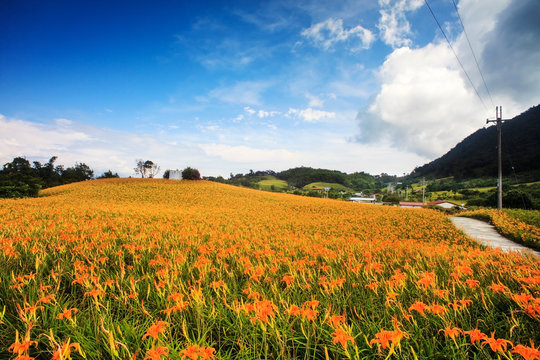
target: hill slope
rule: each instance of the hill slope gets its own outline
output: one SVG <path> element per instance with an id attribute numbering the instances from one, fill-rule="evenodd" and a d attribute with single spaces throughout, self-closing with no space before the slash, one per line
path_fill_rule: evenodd
<path id="1" fill-rule="evenodd" d="M 379 359 L 393 350 L 378 345 L 400 346 L 399 355 L 402 359 L 467 358 L 481 351 L 479 358 L 493 358 L 490 347 L 470 344 L 465 331 L 476 327 L 485 334 L 495 333 L 510 344 L 507 353 L 540 341 L 537 310 L 527 303 L 537 287 L 538 260 L 483 248 L 456 229 L 442 213 L 426 209 L 411 210 L 265 192 L 206 181 L 172 181 L 160 179 L 115 179 L 81 182 L 44 190 L 39 198 L 0 199 L 0 293 L 1 304 L 0 359 L 65 358 L 109 359 L 184 359 L 244 359 L 282 359 L 353 358 Z M 452 325 L 462 330 L 452 342 L 445 333 Z M 389 340 L 384 337 L 387 333 L 399 335 Z"/>
<path id="2" fill-rule="evenodd" d="M 470 135 L 441 157 L 429 163 L 417 168 L 411 173 L 412 177 L 441 178 L 452 176 L 456 178 L 469 178 L 492 177 L 497 176 L 497 130 L 495 125 L 483 128 Z M 537 180 L 540 174 L 540 104 L 502 124 L 503 173 L 512 174 L 512 166 L 517 174 L 529 174 L 529 180 Z"/>

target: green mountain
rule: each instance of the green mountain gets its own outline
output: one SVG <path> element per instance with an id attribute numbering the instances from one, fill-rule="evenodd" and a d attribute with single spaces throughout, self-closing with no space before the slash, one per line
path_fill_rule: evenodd
<path id="1" fill-rule="evenodd" d="M 453 177 L 457 180 L 471 178 L 497 177 L 497 129 L 494 125 L 489 127 L 480 129 L 463 140 L 447 153 L 441 157 L 429 163 L 415 169 L 409 176 L 415 178 L 423 177 L 434 179 L 448 177 Z M 505 176 L 515 175 L 523 181 L 535 181 L 540 180 L 540 104 L 502 124 L 502 163 Z"/>

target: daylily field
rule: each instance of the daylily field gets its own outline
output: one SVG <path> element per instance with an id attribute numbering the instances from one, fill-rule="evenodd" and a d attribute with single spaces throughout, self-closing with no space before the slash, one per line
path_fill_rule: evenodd
<path id="1" fill-rule="evenodd" d="M 39 198 L 0 201 L 0 359 L 8 359 L 382 359 L 540 359 L 540 259 L 484 248 L 457 230 L 444 215 L 433 210 L 394 208 L 258 191 L 203 181 L 176 181 L 141 179 L 93 180 L 45 190 Z"/>

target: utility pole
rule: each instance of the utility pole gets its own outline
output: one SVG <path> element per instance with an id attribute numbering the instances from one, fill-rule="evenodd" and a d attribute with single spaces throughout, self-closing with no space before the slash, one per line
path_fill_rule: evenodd
<path id="1" fill-rule="evenodd" d="M 497 206 L 499 211 L 502 209 L 502 122 L 506 121 L 511 119 L 502 119 L 502 106 L 496 106 L 496 119 L 492 120 L 486 119 L 486 124 L 491 122 L 495 122 L 497 126 L 498 146 L 497 145 L 498 155 L 498 188 L 497 192 L 498 194 L 497 198 L 498 202 Z"/>
<path id="2" fill-rule="evenodd" d="M 425 179 L 423 176 L 422 181 L 422 203 L 425 204 Z"/>

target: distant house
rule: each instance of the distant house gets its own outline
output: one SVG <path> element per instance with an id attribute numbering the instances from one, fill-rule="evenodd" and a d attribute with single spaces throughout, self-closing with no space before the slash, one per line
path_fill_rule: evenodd
<path id="1" fill-rule="evenodd" d="M 432 205 L 439 206 L 446 209 L 450 209 L 456 207 L 460 207 L 460 205 L 454 203 L 449 201 L 443 200 L 438 200 L 426 204 L 428 205 Z"/>
<path id="2" fill-rule="evenodd" d="M 408 202 L 403 201 L 399 202 L 400 207 L 409 208 L 420 208 L 427 204 L 420 202 Z"/>
<path id="3" fill-rule="evenodd" d="M 374 195 L 371 197 L 366 197 L 352 196 L 349 200 L 354 202 L 363 203 L 375 203 L 376 201 L 376 196 Z M 353 194 L 356 195 L 358 194 Z"/>
<path id="4" fill-rule="evenodd" d="M 323 188 L 317 187 L 314 187 L 310 188 L 310 190 L 315 191 L 322 192 L 323 190 Z"/>
<path id="5" fill-rule="evenodd" d="M 418 202 L 405 202 L 403 201 L 399 203 L 400 207 L 413 208 L 420 208 L 424 206 L 439 206 L 446 209 L 450 209 L 456 207 L 460 207 L 460 205 L 444 200 L 439 200 L 435 201 L 426 203 Z"/>
<path id="6" fill-rule="evenodd" d="M 182 178 L 182 171 L 178 170 L 170 170 L 169 175 L 169 180 L 181 180 Z"/>

